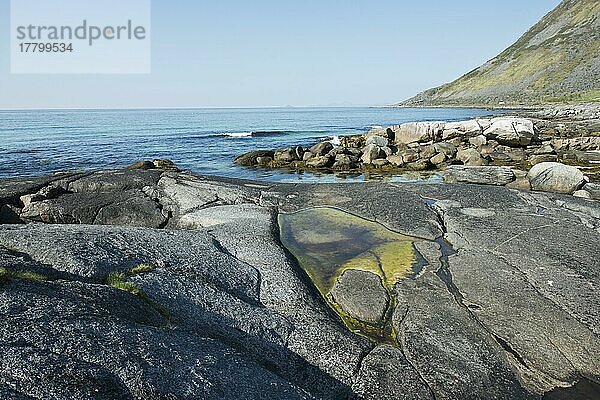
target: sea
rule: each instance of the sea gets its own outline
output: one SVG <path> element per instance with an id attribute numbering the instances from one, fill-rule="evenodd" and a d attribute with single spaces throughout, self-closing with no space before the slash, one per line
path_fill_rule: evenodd
<path id="1" fill-rule="evenodd" d="M 117 110 L 0 110 L 0 178 L 36 176 L 59 172 L 121 168 L 142 160 L 171 159 L 181 168 L 198 174 L 276 182 L 352 182 L 373 179 L 383 179 L 395 181 L 430 179 L 436 178 L 399 175 L 386 176 L 355 174 L 325 174 L 242 167 L 232 163 L 235 157 L 252 150 L 281 148 L 299 145 L 306 147 L 325 139 L 363 133 L 375 127 L 382 127 L 414 121 L 456 121 L 498 113 L 486 109 L 443 108 L 418 109 L 402 108 L 291 108 L 235 109 L 151 109 Z"/>

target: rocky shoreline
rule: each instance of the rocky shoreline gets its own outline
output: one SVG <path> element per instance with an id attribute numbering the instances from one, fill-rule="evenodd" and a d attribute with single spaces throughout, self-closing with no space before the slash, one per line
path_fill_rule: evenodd
<path id="1" fill-rule="evenodd" d="M 407 123 L 380 129 L 374 129 L 362 135 L 351 136 L 329 139 L 306 149 L 299 146 L 281 149 L 252 151 L 235 159 L 237 164 L 251 167 L 282 168 L 299 171 L 307 170 L 327 173 L 346 172 L 359 172 L 403 173 L 409 171 L 444 171 L 451 167 L 454 172 L 457 166 L 477 167 L 482 166 L 509 167 L 515 171 L 515 180 L 524 177 L 533 166 L 546 163 L 559 163 L 578 167 L 585 172 L 588 181 L 600 181 L 600 105 L 584 105 L 576 107 L 549 109 L 526 113 L 522 116 L 504 116 L 455 122 L 423 122 Z M 556 165 L 545 164 L 546 168 L 557 169 Z M 497 169 L 492 175 L 502 175 L 502 170 Z M 582 181 L 573 192 L 583 189 Z M 566 167 L 561 167 L 562 172 L 567 171 Z M 527 183 L 520 186 L 526 189 Z"/>
<path id="2" fill-rule="evenodd" d="M 171 163 L 141 162 L 136 168 L 0 181 L 0 359 L 0 397 L 10 399 L 38 398 L 203 399 L 243 398 L 300 399 L 531 399 L 596 398 L 600 392 L 600 304 L 596 289 L 600 282 L 597 245 L 600 241 L 600 203 L 561 194 L 520 191 L 501 186 L 464 184 L 425 185 L 372 182 L 357 184 L 275 184 L 196 176 L 178 171 Z M 316 263 L 332 251 L 350 250 L 344 269 L 321 286 L 303 267 L 302 253 L 284 245 L 293 239 L 310 248 Z M 321 216 L 309 215 L 304 227 L 286 239 L 282 216 L 302 216 L 302 210 L 332 211 Z M 362 267 L 362 256 L 372 256 L 383 272 Z M 367 334 L 385 322 L 385 337 Z M 388 251 L 414 263 L 399 266 Z M 378 236 L 361 236 L 362 229 L 376 229 Z M 359 255 L 372 240 L 375 247 Z"/>

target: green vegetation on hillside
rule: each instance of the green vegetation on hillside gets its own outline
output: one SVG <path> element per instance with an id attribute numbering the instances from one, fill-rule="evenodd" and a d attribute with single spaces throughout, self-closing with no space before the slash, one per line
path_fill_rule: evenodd
<path id="1" fill-rule="evenodd" d="M 565 0 L 525 34 L 512 46 L 490 61 L 453 82 L 424 92 L 400 104 L 404 106 L 475 105 L 490 105 L 533 104 L 600 101 L 600 0 Z"/>

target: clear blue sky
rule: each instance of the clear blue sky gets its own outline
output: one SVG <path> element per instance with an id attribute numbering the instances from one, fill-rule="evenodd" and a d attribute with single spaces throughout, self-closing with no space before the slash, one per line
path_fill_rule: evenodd
<path id="1" fill-rule="evenodd" d="M 81 107 L 223 107 L 338 105 L 381 105 L 394 103 L 426 89 L 454 79 L 491 58 L 512 43 L 532 25 L 558 4 L 560 0 L 511 0 L 493 1 L 471 0 L 379 0 L 307 0 L 297 1 L 275 0 L 152 0 L 152 75 L 11 75 L 9 55 L 9 0 L 0 0 L 0 108 Z"/>

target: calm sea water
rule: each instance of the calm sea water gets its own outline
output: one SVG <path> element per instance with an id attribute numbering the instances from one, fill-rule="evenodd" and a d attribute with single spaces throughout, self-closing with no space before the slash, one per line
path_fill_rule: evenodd
<path id="1" fill-rule="evenodd" d="M 0 177 L 40 175 L 58 171 L 82 171 L 94 169 L 122 167 L 141 160 L 161 158 L 171 159 L 182 168 L 203 174 L 273 181 L 329 181 L 340 179 L 327 175 L 299 174 L 263 169 L 250 169 L 237 166 L 231 162 L 235 156 L 257 149 L 267 149 L 297 145 L 307 146 L 328 137 L 361 133 L 375 126 L 386 126 L 412 121 L 439 120 L 452 121 L 486 115 L 491 111 L 475 109 L 406 109 L 372 108 L 274 108 L 269 109 L 111 110 L 68 110 L 0 111 Z M 350 180 L 364 180 L 360 175 Z"/>

